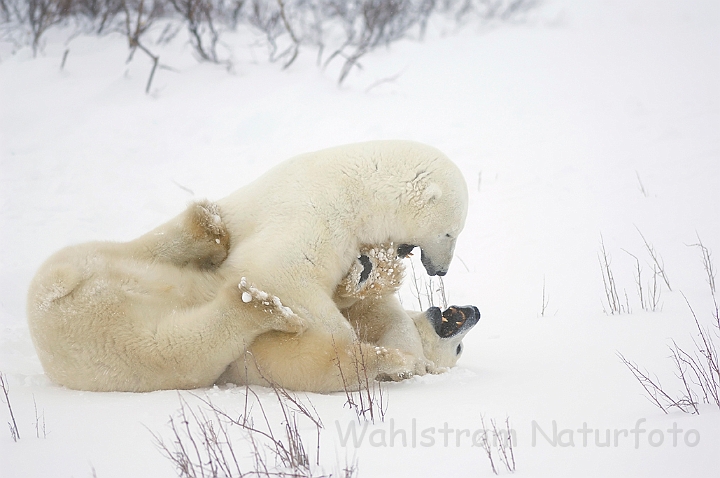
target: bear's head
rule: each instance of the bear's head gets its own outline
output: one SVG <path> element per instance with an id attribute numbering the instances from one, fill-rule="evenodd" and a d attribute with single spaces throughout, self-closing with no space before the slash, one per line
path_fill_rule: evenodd
<path id="1" fill-rule="evenodd" d="M 456 241 L 465 224 L 468 202 L 468 191 L 463 175 L 455 164 L 440 151 L 433 147 L 413 141 L 395 140 L 382 140 L 351 145 L 340 150 L 332 150 L 328 156 L 334 165 L 341 163 L 342 178 L 347 179 L 342 185 L 349 202 L 336 205 L 335 210 L 352 212 L 353 220 L 359 224 L 352 229 L 359 244 L 377 244 L 385 242 L 420 247 L 422 251 L 422 262 L 429 275 L 445 275 L 452 259 Z"/>
<path id="2" fill-rule="evenodd" d="M 465 224 L 468 205 L 468 190 L 463 176 L 458 167 L 438 151 L 437 155 L 419 164 L 412 172 L 415 176 L 406 182 L 399 216 L 406 236 L 394 238 L 395 242 L 420 247 L 422 263 L 430 276 L 446 274 L 453 256 L 456 241 Z"/>
<path id="3" fill-rule="evenodd" d="M 451 306 L 444 311 L 437 307 L 431 307 L 423 313 L 419 313 L 413 317 L 414 322 L 421 337 L 425 356 L 439 368 L 449 368 L 454 366 L 462 354 L 463 348 L 462 340 L 472 327 L 476 325 L 480 318 L 480 311 L 475 306 Z"/>
<path id="4" fill-rule="evenodd" d="M 386 295 L 396 293 L 400 286 L 404 276 L 405 267 L 402 261 L 411 251 L 412 246 L 404 245 L 397 246 L 391 243 L 361 247 L 359 256 L 344 279 L 337 288 L 335 299 L 340 308 L 345 308 L 363 299 L 376 299 Z M 412 318 L 420 336 L 425 357 L 439 369 L 454 367 L 462 352 L 463 346 L 462 341 L 465 336 L 479 321 L 480 313 L 475 306 L 451 306 L 443 312 L 439 307 L 432 307 L 424 312 L 408 312 Z"/>

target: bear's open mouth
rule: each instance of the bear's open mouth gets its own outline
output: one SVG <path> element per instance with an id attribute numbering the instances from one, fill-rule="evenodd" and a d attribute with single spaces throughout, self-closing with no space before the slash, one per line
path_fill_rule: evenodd
<path id="1" fill-rule="evenodd" d="M 439 308 L 435 307 L 428 309 L 427 314 L 438 336 L 442 338 L 447 338 L 452 337 L 468 330 L 479 322 L 480 315 L 479 310 L 473 306 L 451 306 L 442 313 Z"/>

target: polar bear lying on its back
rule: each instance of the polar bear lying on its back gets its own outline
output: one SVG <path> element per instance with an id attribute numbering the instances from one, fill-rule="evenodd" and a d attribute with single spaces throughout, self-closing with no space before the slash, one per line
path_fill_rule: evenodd
<path id="1" fill-rule="evenodd" d="M 353 371 L 355 332 L 333 299 L 337 287 L 356 259 L 361 245 L 388 242 L 420 246 L 427 273 L 445 275 L 452 257 L 455 242 L 464 225 L 467 208 L 467 189 L 461 172 L 435 148 L 412 142 L 382 141 L 345 146 L 302 155 L 282 163 L 252 183 L 214 204 L 200 205 L 134 241 L 125 244 L 93 243 L 67 248 L 54 255 L 42 267 L 31 284 L 28 302 L 29 326 L 42 364 L 51 379 L 69 387 L 92 390 L 150 390 L 211 385 L 230 364 L 238 359 L 257 336 L 271 330 L 282 331 L 289 342 L 284 359 L 292 363 L 275 379 L 290 383 L 295 375 L 321 377 L 304 388 L 311 391 L 338 390 L 359 379 Z M 400 330 L 390 331 L 380 340 L 391 348 L 377 355 L 373 344 L 363 344 L 367 356 L 373 355 L 369 372 L 395 377 L 428 370 L 418 333 L 407 336 Z M 407 315 L 390 300 L 370 306 L 369 312 L 389 322 L 407 326 Z M 253 291 L 269 291 L 278 298 L 267 311 L 242 300 Z M 237 287 L 243 277 L 248 278 L 241 290 Z"/>
<path id="2" fill-rule="evenodd" d="M 452 306 L 443 312 L 437 306 L 422 312 L 405 310 L 403 315 L 399 310 L 393 322 L 374 312 L 383 309 L 377 305 L 395 299 L 395 295 L 401 284 L 405 269 L 402 259 L 411 249 L 407 246 L 390 245 L 362 246 L 358 258 L 348 274 L 338 286 L 334 298 L 336 303 L 353 327 L 358 337 L 358 343 L 363 343 L 403 348 L 408 339 L 418 336 L 422 345 L 421 355 L 427 359 L 427 371 L 435 373 L 442 372 L 455 365 L 462 352 L 462 339 L 477 323 L 480 317 L 478 309 L 473 306 Z M 259 336 L 249 348 L 244 357 L 233 363 L 219 379 L 218 383 L 265 385 L 271 383 L 298 390 L 323 388 L 316 383 L 324 377 L 301 375 L 288 376 L 284 371 L 289 362 L 283 358 L 288 356 L 287 347 L 293 340 L 285 334 L 270 332 Z M 369 359 L 359 354 L 355 359 L 360 363 Z"/>

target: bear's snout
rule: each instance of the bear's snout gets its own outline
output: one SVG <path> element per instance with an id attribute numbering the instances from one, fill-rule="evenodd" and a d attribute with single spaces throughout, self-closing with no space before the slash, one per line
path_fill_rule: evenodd
<path id="1" fill-rule="evenodd" d="M 477 307 L 473 306 L 451 306 L 443 312 L 437 307 L 432 307 L 426 311 L 426 316 L 431 323 L 437 335 L 442 338 L 449 338 L 468 331 L 477 324 L 481 315 Z"/>

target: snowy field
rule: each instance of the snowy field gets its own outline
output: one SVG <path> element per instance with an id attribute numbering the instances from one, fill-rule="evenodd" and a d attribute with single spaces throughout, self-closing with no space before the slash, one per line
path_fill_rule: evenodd
<path id="1" fill-rule="evenodd" d="M 339 88 L 336 69 L 317 69 L 313 52 L 306 51 L 285 71 L 247 38 L 228 37 L 236 61 L 233 71 L 194 60 L 183 37 L 157 51 L 171 70 L 158 70 L 149 96 L 144 91 L 151 63 L 141 55 L 126 65 L 127 43 L 120 35 L 71 37 L 72 31 L 50 30 L 42 53 L 33 59 L 31 49 L 0 45 L 0 370 L 6 375 L 21 440 L 14 442 L 4 423 L 11 420 L 4 402 L 0 404 L 0 476 L 6 477 L 172 477 L 175 467 L 156 447 L 151 431 L 171 441 L 168 419 L 180 408 L 178 391 L 139 394 L 75 392 L 55 385 L 45 377 L 29 337 L 25 309 L 26 287 L 43 260 L 65 245 L 97 239 L 130 240 L 177 214 L 194 198 L 220 199 L 287 157 L 337 144 L 376 139 L 413 139 L 439 147 L 462 168 L 470 190 L 469 218 L 444 286 L 452 304 L 476 304 L 483 318 L 465 339 L 465 353 L 453 371 L 385 386 L 386 421 L 368 425 L 364 436 L 343 394 L 307 395 L 324 423 L 317 474 L 332 473 L 355 461 L 360 477 L 493 476 L 488 456 L 472 439 L 474 432 L 508 417 L 515 435 L 516 476 L 718 476 L 720 465 L 720 411 L 715 405 L 699 404 L 699 416 L 670 409 L 668 415 L 650 403 L 617 352 L 653 372 L 673 397 L 682 391 L 667 349 L 672 340 L 691 351 L 696 331 L 688 301 L 705 328 L 712 325 L 713 304 L 698 239 L 714 254 L 715 269 L 720 268 L 720 7 L 718 1 L 547 1 L 522 23 L 455 29 L 435 18 L 424 41 L 405 40 L 368 55 Z M 641 267 L 645 298 L 652 286 L 653 262 L 645 242 L 653 248 L 670 284 L 658 277 L 656 311 L 642 307 L 636 285 L 636 256 Z M 244 410 L 245 388 L 216 388 L 194 392 L 234 415 Z M 610 314 L 600 265 L 601 237 L 608 255 L 624 314 Z M 271 390 L 256 389 L 272 425 L 280 428 L 281 414 Z M 251 445 L 239 435 L 234 445 L 245 471 L 252 469 Z M 315 461 L 315 430 L 301 421 L 307 444 Z M 419 307 L 409 288 L 402 293 L 405 305 Z M 357 426 L 358 443 L 346 439 L 349 426 Z M 188 392 L 180 393 L 193 408 L 202 404 Z M 509 474 L 491 445 L 499 474 Z M 59 69 L 65 48 L 70 49 L 64 69 Z"/>

